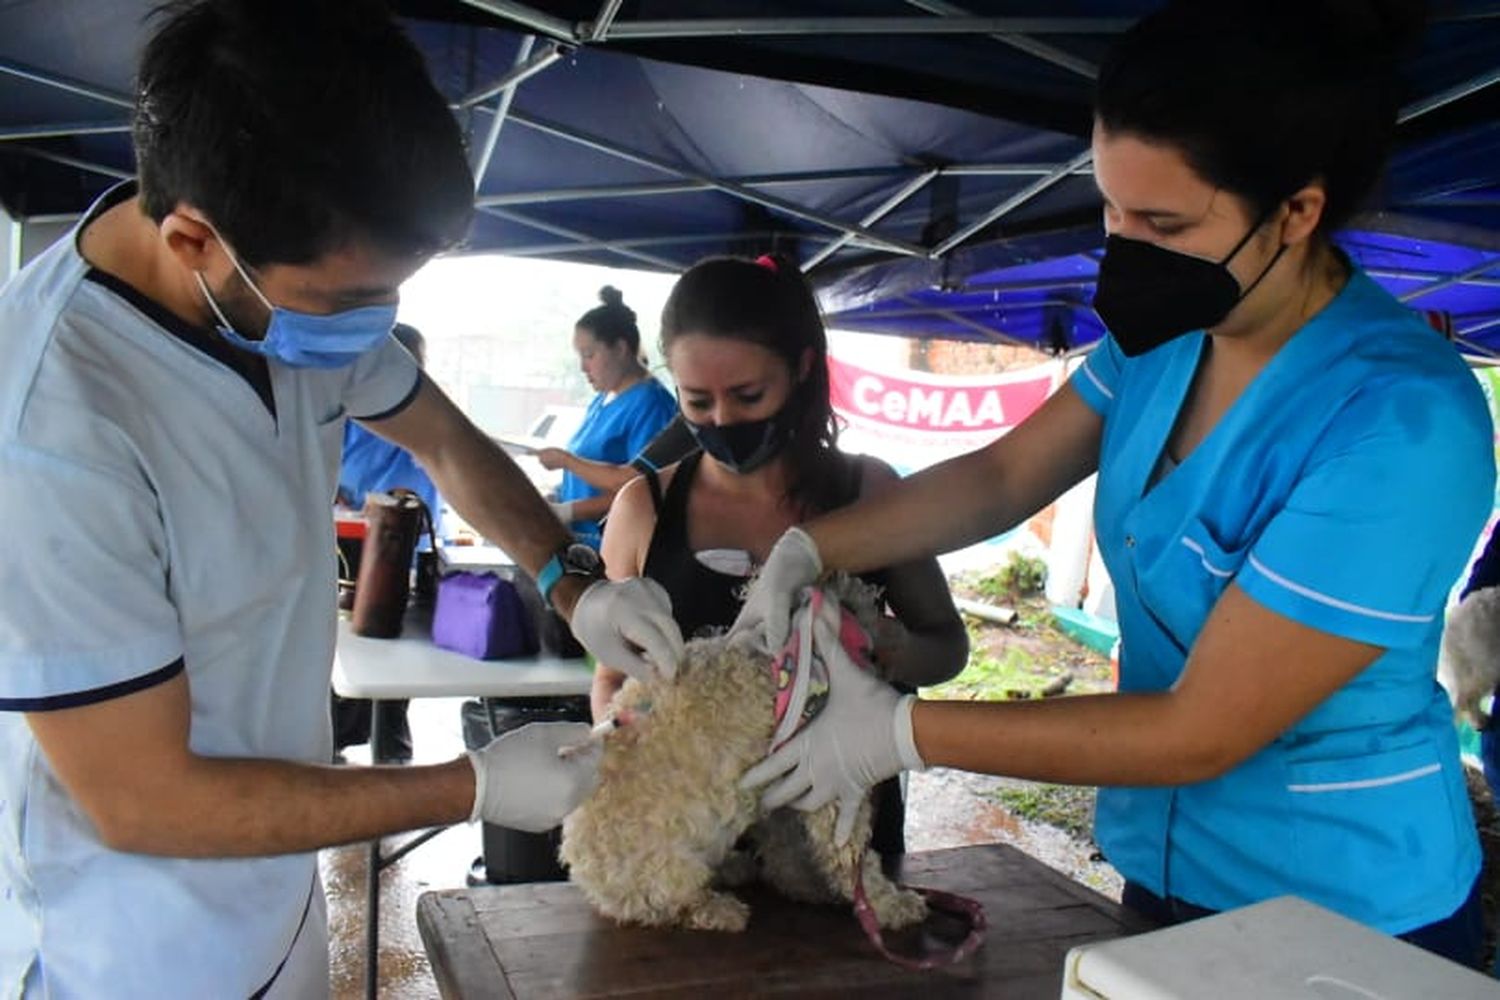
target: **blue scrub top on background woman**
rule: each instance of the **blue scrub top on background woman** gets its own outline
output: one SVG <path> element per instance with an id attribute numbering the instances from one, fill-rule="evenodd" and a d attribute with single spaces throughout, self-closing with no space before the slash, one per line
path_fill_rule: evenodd
<path id="1" fill-rule="evenodd" d="M 654 378 L 646 377 L 610 400 L 604 392 L 595 395 L 588 408 L 583 421 L 568 443 L 568 451 L 579 458 L 615 465 L 626 465 L 639 454 L 676 415 L 677 403 L 672 394 Z M 573 471 L 565 470 L 558 494 L 559 501 L 577 501 L 602 495 L 604 491 L 591 485 Z M 576 538 L 598 549 L 601 536 L 599 518 L 573 520 L 571 526 Z"/>

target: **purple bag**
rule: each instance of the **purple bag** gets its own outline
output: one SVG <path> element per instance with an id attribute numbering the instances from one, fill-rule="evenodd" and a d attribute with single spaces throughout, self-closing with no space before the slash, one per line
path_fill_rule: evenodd
<path id="1" fill-rule="evenodd" d="M 432 625 L 432 639 L 437 646 L 483 660 L 503 659 L 537 654 L 539 647 L 535 626 L 514 584 L 510 581 L 492 573 L 457 572 L 445 576 L 438 582 L 436 604 Z"/>

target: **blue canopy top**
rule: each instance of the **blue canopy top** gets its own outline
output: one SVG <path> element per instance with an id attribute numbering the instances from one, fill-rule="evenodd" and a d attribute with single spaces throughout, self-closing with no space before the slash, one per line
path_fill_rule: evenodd
<path id="1" fill-rule="evenodd" d="M 1035 0 L 836 0 L 394 0 L 465 129 L 477 172 L 479 213 L 465 249 L 672 270 L 712 253 L 782 251 L 800 258 L 819 285 L 870 279 L 869 265 L 888 264 L 894 289 L 904 272 L 923 273 L 926 286 L 952 287 L 964 276 L 1007 265 L 1035 268 L 1020 280 L 1051 284 L 1003 291 L 1031 295 L 1046 316 L 998 327 L 989 334 L 1033 341 L 1086 286 L 1057 287 L 1055 278 L 1086 278 L 1101 237 L 1087 150 L 1093 71 L 1111 40 L 1156 0 L 1079 0 L 1060 13 Z M 0 203 L 16 218 L 79 212 L 100 190 L 134 170 L 127 132 L 132 72 L 153 0 L 0 0 Z M 1485 0 L 1452 0 L 1441 7 L 1407 68 L 1408 98 L 1398 151 L 1380 207 L 1418 224 L 1447 223 L 1500 232 L 1500 10 Z M 948 329 L 889 316 L 893 331 L 980 333 L 966 320 Z M 1076 308 L 1069 338 L 1081 344 L 1096 332 Z M 1484 263 L 1458 254 L 1423 260 L 1430 268 Z M 1480 272 L 1461 288 L 1489 288 Z"/>
<path id="2" fill-rule="evenodd" d="M 1090 305 L 1101 253 L 1098 227 L 1088 227 L 974 248 L 941 263 L 910 261 L 887 262 L 849 270 L 819 290 L 831 325 L 863 331 L 985 342 L 1004 341 L 1063 353 L 1088 347 L 1103 335 L 1103 327 Z M 1424 218 L 1375 213 L 1359 218 L 1355 227 L 1338 235 L 1338 243 L 1352 259 L 1391 292 L 1417 310 L 1441 313 L 1462 348 L 1470 354 L 1500 358 L 1500 234 Z"/>

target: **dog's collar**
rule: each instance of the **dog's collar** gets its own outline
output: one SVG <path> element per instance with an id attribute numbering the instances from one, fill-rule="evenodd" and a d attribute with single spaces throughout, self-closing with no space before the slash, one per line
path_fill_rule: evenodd
<path id="1" fill-rule="evenodd" d="M 821 616 L 836 616 L 838 642 L 857 665 L 871 670 L 870 640 L 853 614 L 818 588 L 808 588 L 793 615 L 788 640 L 770 664 L 775 688 L 773 720 L 776 726 L 771 743 L 772 749 L 778 748 L 798 732 L 823 709 L 829 697 L 829 669 L 813 640 L 814 622 Z"/>

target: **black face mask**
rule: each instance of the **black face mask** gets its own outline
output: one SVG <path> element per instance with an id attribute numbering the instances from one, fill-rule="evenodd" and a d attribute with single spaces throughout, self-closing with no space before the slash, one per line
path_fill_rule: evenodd
<path id="1" fill-rule="evenodd" d="M 785 406 L 769 418 L 724 425 L 704 424 L 685 420 L 687 427 L 704 452 L 733 472 L 742 474 L 754 471 L 778 455 L 791 437 L 792 423 L 789 406 Z"/>
<path id="2" fill-rule="evenodd" d="M 1258 221 L 1221 262 L 1216 262 L 1146 242 L 1113 235 L 1107 237 L 1092 305 L 1125 355 L 1135 357 L 1183 334 L 1216 326 L 1259 284 L 1287 248 L 1283 245 L 1254 282 L 1242 292 L 1238 282 L 1227 266 L 1265 221 L 1269 214 Z"/>

